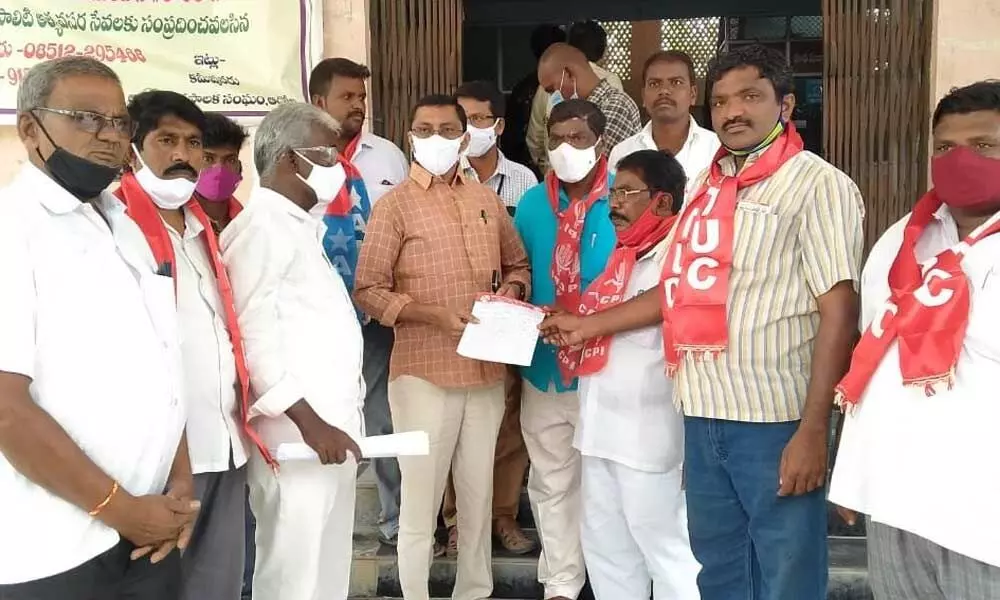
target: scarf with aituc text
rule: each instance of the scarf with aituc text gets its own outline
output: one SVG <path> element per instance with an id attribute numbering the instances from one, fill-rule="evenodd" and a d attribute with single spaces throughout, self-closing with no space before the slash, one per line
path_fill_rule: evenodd
<path id="1" fill-rule="evenodd" d="M 277 469 L 277 463 L 262 440 L 249 422 L 250 389 L 249 374 L 230 281 L 222 261 L 217 239 L 210 220 L 197 200 L 193 198 L 182 207 L 195 217 L 203 228 L 202 235 L 215 274 L 226 324 L 234 354 L 240 404 L 241 426 L 248 437 L 256 446 L 265 460 L 273 469 Z M 176 255 L 165 224 L 153 200 L 142 187 L 131 172 L 126 172 L 121 179 L 120 186 L 115 194 L 126 206 L 127 213 L 137 224 L 147 240 L 157 265 L 162 271 L 174 279 L 176 289 Z"/>
<path id="2" fill-rule="evenodd" d="M 904 386 L 923 387 L 926 396 L 934 395 L 939 385 L 952 386 L 968 323 L 971 298 L 968 279 L 961 266 L 963 256 L 977 242 L 1000 231 L 1000 212 L 995 215 L 958 244 L 943 251 L 922 265 L 917 262 L 916 245 L 943 202 L 932 189 L 915 206 L 904 229 L 902 244 L 888 274 L 890 298 L 864 333 L 853 354 L 849 371 L 836 387 L 836 403 L 847 413 L 859 404 L 870 381 L 894 341 L 898 341 L 899 364 Z"/>
<path id="3" fill-rule="evenodd" d="M 683 354 L 713 359 L 728 347 L 727 303 L 735 237 L 735 219 L 738 191 L 770 178 L 789 160 L 803 150 L 803 142 L 793 123 L 788 122 L 784 131 L 757 159 L 735 176 L 724 176 L 720 161 L 729 152 L 722 147 L 713 159 L 708 177 L 684 208 L 680 216 L 671 249 L 664 267 L 663 282 L 663 335 L 668 374 L 673 375 L 679 367 Z"/>

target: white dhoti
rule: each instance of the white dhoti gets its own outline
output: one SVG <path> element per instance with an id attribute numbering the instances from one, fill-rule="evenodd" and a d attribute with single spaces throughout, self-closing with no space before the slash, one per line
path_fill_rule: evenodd
<path id="1" fill-rule="evenodd" d="M 256 519 L 256 559 L 253 580 L 253 596 L 255 600 L 347 600 L 353 551 L 353 529 L 357 464 L 352 454 L 342 465 L 324 465 L 307 461 L 283 463 L 276 475 L 256 452 L 250 458 L 248 477 L 251 507 Z"/>
<path id="2" fill-rule="evenodd" d="M 696 579 L 701 567 L 692 553 L 687 528 L 687 514 L 680 467 L 663 473 L 639 471 L 609 460 L 585 456 L 582 460 L 582 494 L 583 502 L 581 536 L 585 560 L 596 600 L 649 599 L 652 590 L 654 600 L 700 600 Z"/>

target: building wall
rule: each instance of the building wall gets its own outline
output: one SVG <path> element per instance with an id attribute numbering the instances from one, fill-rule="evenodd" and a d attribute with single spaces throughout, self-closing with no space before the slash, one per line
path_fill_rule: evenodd
<path id="1" fill-rule="evenodd" d="M 980 80 L 1000 77 L 1000 37 L 996 36 L 1000 28 L 1000 3 L 994 1 L 972 0 L 938 0 L 936 7 L 934 39 L 934 53 L 932 58 L 931 99 L 932 106 L 953 87 L 965 85 Z"/>
<path id="2" fill-rule="evenodd" d="M 324 38 L 323 57 L 340 56 L 368 64 L 370 61 L 370 52 L 368 31 L 367 0 L 322 0 L 323 4 Z M 18 138 L 14 126 L 2 125 L 0 129 L 0 186 L 5 185 L 19 169 L 26 157 L 25 151 Z M 244 165 L 245 173 L 253 173 L 252 150 L 252 137 L 241 154 Z M 238 198 L 245 199 L 256 177 L 247 176 L 237 193 Z"/>

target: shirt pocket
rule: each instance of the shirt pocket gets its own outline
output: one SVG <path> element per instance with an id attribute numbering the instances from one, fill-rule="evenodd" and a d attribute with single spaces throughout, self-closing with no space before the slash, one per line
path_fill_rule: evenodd
<path id="1" fill-rule="evenodd" d="M 179 340 L 179 334 L 176 307 L 176 296 L 174 280 L 170 277 L 150 273 L 142 276 L 139 282 L 146 308 L 153 326 L 163 343 L 170 347 L 177 347 Z"/>
<path id="2" fill-rule="evenodd" d="M 777 213 L 773 206 L 742 203 L 736 210 L 733 249 L 733 265 L 740 270 L 770 276 L 779 274 L 782 269 L 787 267 L 787 257 L 782 256 L 780 260 L 774 260 L 777 255 L 788 252 L 787 243 L 794 220 Z"/>

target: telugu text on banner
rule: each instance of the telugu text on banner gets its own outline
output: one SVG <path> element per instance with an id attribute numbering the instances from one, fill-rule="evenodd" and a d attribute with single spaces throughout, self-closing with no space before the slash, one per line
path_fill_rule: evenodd
<path id="1" fill-rule="evenodd" d="M 42 61 L 69 55 L 89 56 L 107 64 L 120 76 L 127 96 L 149 89 L 166 89 L 185 94 L 206 110 L 223 112 L 233 117 L 258 117 L 280 103 L 304 100 L 312 50 L 313 16 L 311 0 L 4 0 L 0 16 L 0 116 L 15 114 L 17 89 L 27 70 Z"/>

